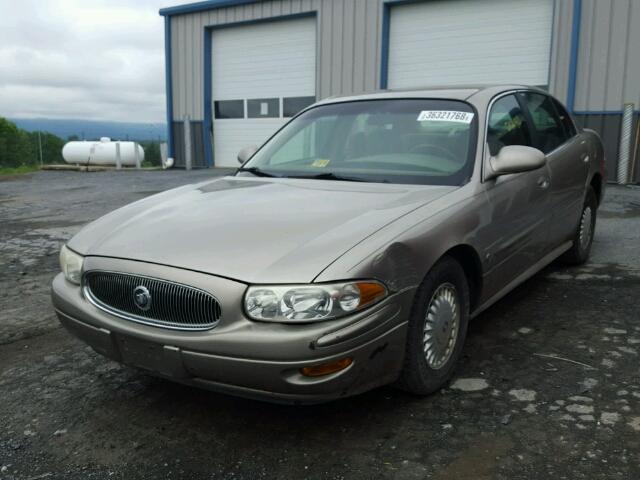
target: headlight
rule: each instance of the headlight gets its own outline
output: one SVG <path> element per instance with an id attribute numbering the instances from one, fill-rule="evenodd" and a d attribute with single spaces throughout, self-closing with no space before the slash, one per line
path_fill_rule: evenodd
<path id="1" fill-rule="evenodd" d="M 279 286 L 252 286 L 247 290 L 244 302 L 245 310 L 250 318 L 264 321 L 298 323 L 332 319 L 363 309 L 379 301 L 388 295 L 387 289 L 381 283 L 374 281 L 359 281 L 330 284 L 297 285 Z"/>
<path id="2" fill-rule="evenodd" d="M 60 252 L 60 265 L 66 279 L 75 284 L 80 285 L 83 262 L 83 257 L 69 249 L 64 245 Z"/>

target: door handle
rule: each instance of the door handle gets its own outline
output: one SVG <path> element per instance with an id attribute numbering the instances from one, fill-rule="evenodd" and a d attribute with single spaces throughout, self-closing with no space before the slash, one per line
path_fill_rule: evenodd
<path id="1" fill-rule="evenodd" d="M 546 177 L 541 177 L 537 180 L 537 184 L 540 188 L 545 189 L 546 189 L 549 187 L 550 183 L 548 178 Z"/>

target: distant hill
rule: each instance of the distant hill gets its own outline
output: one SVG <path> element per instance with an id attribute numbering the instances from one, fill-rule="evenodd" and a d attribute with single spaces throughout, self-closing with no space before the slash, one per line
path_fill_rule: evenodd
<path id="1" fill-rule="evenodd" d="M 35 131 L 49 132 L 66 140 L 69 136 L 76 135 L 79 139 L 94 140 L 104 136 L 119 140 L 135 140 L 139 141 L 150 140 L 166 141 L 166 123 L 139 123 L 119 122 L 97 121 L 68 119 L 32 118 L 28 119 L 10 118 L 18 127 L 30 132 Z"/>

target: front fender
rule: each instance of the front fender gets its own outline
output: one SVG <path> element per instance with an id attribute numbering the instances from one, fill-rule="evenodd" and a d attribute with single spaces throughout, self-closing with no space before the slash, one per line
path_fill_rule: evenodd
<path id="1" fill-rule="evenodd" d="M 459 245 L 469 245 L 479 253 L 478 230 L 490 220 L 480 193 L 474 194 L 473 186 L 467 185 L 435 201 L 388 225 L 371 237 L 358 244 L 340 257 L 319 274 L 314 281 L 323 282 L 352 278 L 374 278 L 384 282 L 393 292 L 417 287 L 435 263 L 450 249 Z"/>

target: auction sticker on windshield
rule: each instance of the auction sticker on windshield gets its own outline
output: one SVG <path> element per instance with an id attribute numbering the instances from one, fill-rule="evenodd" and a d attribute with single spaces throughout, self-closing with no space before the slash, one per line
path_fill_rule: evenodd
<path id="1" fill-rule="evenodd" d="M 439 121 L 456 122 L 461 123 L 470 124 L 474 116 L 474 113 L 457 111 L 430 111 L 421 111 L 416 121 Z"/>
<path id="2" fill-rule="evenodd" d="M 315 159 L 311 165 L 313 167 L 323 168 L 327 166 L 330 162 L 330 160 L 328 159 Z"/>

